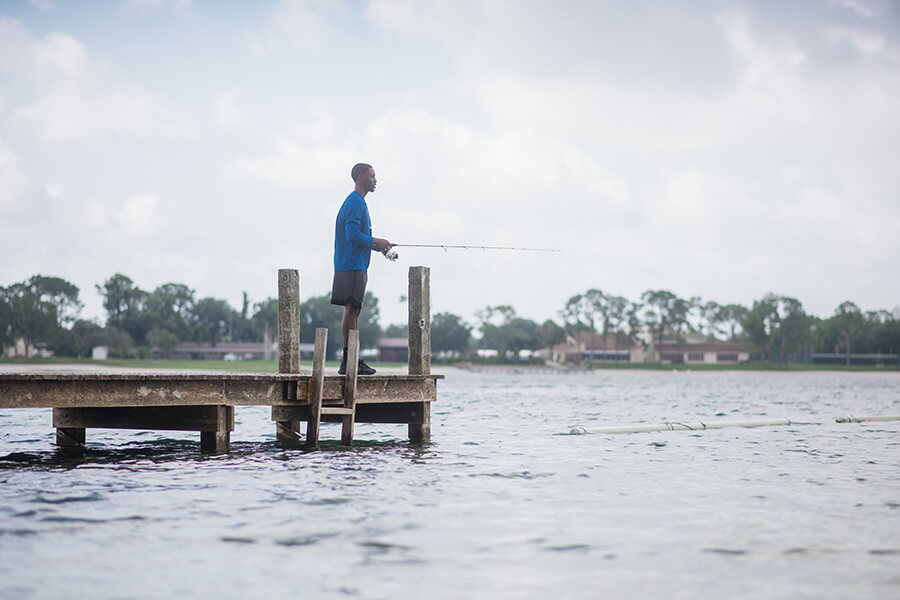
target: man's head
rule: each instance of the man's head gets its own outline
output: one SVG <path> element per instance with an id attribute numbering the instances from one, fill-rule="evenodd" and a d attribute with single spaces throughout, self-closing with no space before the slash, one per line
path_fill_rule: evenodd
<path id="1" fill-rule="evenodd" d="M 364 196 L 369 192 L 374 191 L 377 183 L 374 171 L 371 165 L 363 163 L 358 163 L 351 169 L 351 176 L 355 184 L 356 191 Z"/>

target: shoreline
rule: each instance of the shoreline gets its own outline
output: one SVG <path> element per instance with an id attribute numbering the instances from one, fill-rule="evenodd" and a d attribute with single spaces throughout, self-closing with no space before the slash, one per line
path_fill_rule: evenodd
<path id="1" fill-rule="evenodd" d="M 591 368 L 583 367 L 563 367 L 552 365 L 529 365 L 461 363 L 448 364 L 439 363 L 430 365 L 432 373 L 447 375 L 550 375 L 583 376 L 633 373 L 685 374 L 708 373 L 771 373 L 775 374 L 836 373 L 900 374 L 900 366 L 875 366 L 789 365 L 785 367 L 752 363 L 741 365 L 672 365 L 662 364 L 595 365 Z M 216 372 L 255 373 L 276 372 L 276 365 L 271 361 L 176 361 L 158 360 L 68 361 L 59 359 L 39 360 L 5 360 L 0 361 L 0 372 L 131 372 Z M 406 374 L 408 366 L 398 363 L 376 363 L 372 365 L 382 374 Z M 338 362 L 328 362 L 325 367 L 329 375 L 337 371 Z M 303 364 L 300 373 L 309 373 L 311 365 Z"/>

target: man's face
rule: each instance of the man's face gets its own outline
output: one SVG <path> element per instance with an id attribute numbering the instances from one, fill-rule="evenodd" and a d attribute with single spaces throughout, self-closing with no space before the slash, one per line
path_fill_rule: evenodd
<path id="1" fill-rule="evenodd" d="M 374 192 L 377 182 L 375 174 L 374 169 L 370 168 L 359 176 L 359 181 L 366 192 Z"/>

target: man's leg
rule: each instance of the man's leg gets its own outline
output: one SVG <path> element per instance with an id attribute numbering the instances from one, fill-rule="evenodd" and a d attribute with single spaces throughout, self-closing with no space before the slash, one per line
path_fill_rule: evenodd
<path id="1" fill-rule="evenodd" d="M 343 341 L 342 358 L 338 373 L 342 375 L 346 373 L 347 359 L 348 355 L 349 333 L 351 329 L 358 329 L 358 318 L 360 313 L 360 309 L 355 307 L 349 303 L 344 306 L 344 312 L 342 320 L 342 337 Z"/>
<path id="2" fill-rule="evenodd" d="M 349 331 L 353 329 L 358 329 L 358 320 L 361 310 L 349 304 L 345 305 L 344 315 L 342 320 L 343 350 L 343 354 L 341 366 L 339 369 L 339 374 L 346 374 L 346 369 L 349 338 Z M 367 365 L 361 358 L 358 365 L 358 375 L 371 375 L 376 373 L 375 369 Z"/>
<path id="3" fill-rule="evenodd" d="M 354 307 L 349 303 L 345 305 L 342 324 L 343 347 L 346 349 L 348 345 L 349 335 L 349 331 L 353 329 L 358 329 L 358 319 L 361 309 Z"/>

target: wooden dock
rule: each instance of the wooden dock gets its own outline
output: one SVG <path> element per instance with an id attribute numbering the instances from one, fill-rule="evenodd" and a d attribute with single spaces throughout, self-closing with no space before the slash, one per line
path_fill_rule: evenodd
<path id="1" fill-rule="evenodd" d="M 311 374 L 301 373 L 299 355 L 299 273 L 293 269 L 279 269 L 279 372 L 267 374 L 251 373 L 0 373 L 0 409 L 21 408 L 51 408 L 59 446 L 84 446 L 87 428 L 110 428 L 199 431 L 203 452 L 227 452 L 236 406 L 255 405 L 271 406 L 278 440 L 301 440 L 301 422 L 306 422 L 306 445 L 317 446 L 321 421 L 343 422 L 341 443 L 351 445 L 355 423 L 407 423 L 411 442 L 430 440 L 431 402 L 436 401 L 436 382 L 443 376 L 430 374 L 430 275 L 427 267 L 409 268 L 409 375 L 356 376 L 359 347 L 358 331 L 351 331 L 347 374 L 326 376 L 323 369 L 328 330 L 316 330 L 316 345 Z"/>

